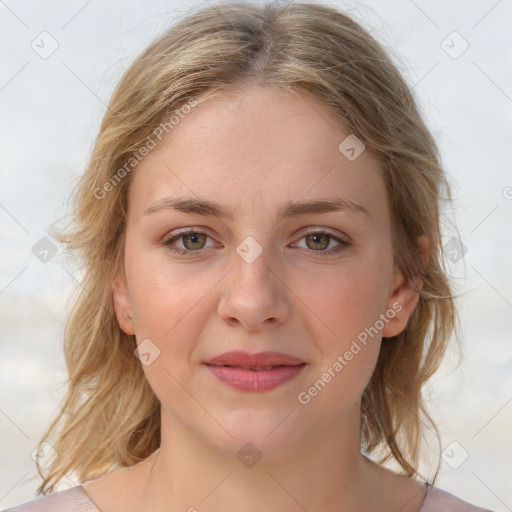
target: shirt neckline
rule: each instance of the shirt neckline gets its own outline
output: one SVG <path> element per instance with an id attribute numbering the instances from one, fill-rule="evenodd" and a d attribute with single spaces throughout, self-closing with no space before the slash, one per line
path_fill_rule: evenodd
<path id="1" fill-rule="evenodd" d="M 420 507 L 417 512 L 423 512 L 425 506 L 428 500 L 431 493 L 431 489 L 433 489 L 433 486 L 427 482 L 425 482 L 426 491 Z M 93 512 L 102 512 L 100 508 L 95 504 L 89 495 L 84 488 L 82 484 L 77 487 L 82 491 L 84 499 L 87 499 L 88 505 L 93 506 L 96 510 Z"/>

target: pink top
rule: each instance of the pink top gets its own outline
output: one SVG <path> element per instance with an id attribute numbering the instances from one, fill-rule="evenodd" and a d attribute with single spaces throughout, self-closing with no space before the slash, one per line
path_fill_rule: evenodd
<path id="1" fill-rule="evenodd" d="M 33 500 L 6 510 L 2 512 L 102 512 L 94 504 L 81 486 L 78 486 L 68 489 L 39 497 Z M 438 512 L 441 510 L 444 512 L 492 512 L 487 509 L 481 508 L 464 501 L 445 491 L 435 487 L 428 485 L 427 489 L 427 493 L 419 512 Z"/>

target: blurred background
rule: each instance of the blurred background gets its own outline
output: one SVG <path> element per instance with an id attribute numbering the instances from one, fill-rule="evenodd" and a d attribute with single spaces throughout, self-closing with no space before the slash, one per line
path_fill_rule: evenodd
<path id="1" fill-rule="evenodd" d="M 43 3 L 33 0 L 0 0 L 0 130 L 0 510 L 33 499 L 39 483 L 33 453 L 56 411 L 64 392 L 65 370 L 62 349 L 62 335 L 70 297 L 80 277 L 79 270 L 48 233 L 50 223 L 70 210 L 70 191 L 86 163 L 112 90 L 128 66 L 143 48 L 192 5 L 209 5 L 208 0 L 183 1 L 161 0 L 49 0 Z M 453 349 L 424 392 L 442 434 L 441 470 L 435 485 L 467 501 L 495 511 L 512 510 L 512 449 L 509 437 L 512 430 L 512 242 L 512 0 L 442 0 L 346 1 L 326 2 L 352 15 L 389 49 L 416 94 L 428 124 L 440 146 L 443 162 L 453 184 L 454 204 L 445 210 L 447 261 L 458 294 L 464 347 L 463 361 Z M 435 443 L 427 455 L 436 463 Z M 61 487 L 78 484 L 71 479 Z"/>

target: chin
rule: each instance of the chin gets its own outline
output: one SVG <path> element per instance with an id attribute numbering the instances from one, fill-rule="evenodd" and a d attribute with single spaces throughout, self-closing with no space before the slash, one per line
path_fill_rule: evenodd
<path id="1" fill-rule="evenodd" d="M 218 431 L 221 435 L 216 444 L 219 448 L 238 455 L 239 451 L 246 446 L 245 450 L 259 452 L 266 460 L 301 441 L 307 433 L 304 429 L 307 423 L 297 421 L 297 415 L 292 412 L 292 408 L 287 409 L 281 408 L 276 410 L 254 409 L 242 409 L 231 411 L 228 416 L 218 418 L 220 422 L 229 433 L 222 429 Z M 210 436 L 210 443 L 214 438 Z"/>

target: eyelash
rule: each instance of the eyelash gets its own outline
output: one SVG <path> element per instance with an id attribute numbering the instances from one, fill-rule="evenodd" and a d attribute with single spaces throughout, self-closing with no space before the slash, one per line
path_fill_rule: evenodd
<path id="1" fill-rule="evenodd" d="M 319 230 L 317 231 L 307 231 L 299 240 L 308 236 L 318 234 L 326 235 L 340 244 L 335 249 L 327 250 L 320 250 L 316 251 L 311 249 L 308 250 L 315 253 L 320 257 L 329 257 L 334 255 L 351 246 L 351 243 L 328 232 Z M 168 250 L 177 255 L 189 257 L 193 254 L 190 253 L 198 253 L 204 249 L 190 250 L 180 249 L 172 246 L 173 242 L 188 235 L 195 234 L 203 234 L 210 238 L 210 236 L 201 231 L 190 229 L 191 230 L 184 231 L 169 237 L 162 245 L 166 246 Z"/>

